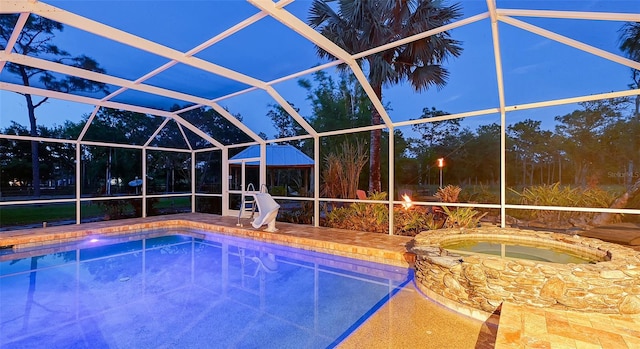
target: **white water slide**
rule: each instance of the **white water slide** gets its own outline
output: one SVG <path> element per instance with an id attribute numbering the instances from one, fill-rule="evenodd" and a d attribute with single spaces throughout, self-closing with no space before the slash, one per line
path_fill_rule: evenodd
<path id="1" fill-rule="evenodd" d="M 277 216 L 280 206 L 272 197 L 269 193 L 264 193 L 255 193 L 254 195 L 259 215 L 251 222 L 252 226 L 257 229 L 264 225 L 268 225 L 266 231 L 273 232 L 278 231 L 275 227 L 276 216 Z"/>

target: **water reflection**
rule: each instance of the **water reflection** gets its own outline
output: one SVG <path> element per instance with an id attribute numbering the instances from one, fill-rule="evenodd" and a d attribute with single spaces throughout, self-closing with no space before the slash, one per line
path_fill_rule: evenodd
<path id="1" fill-rule="evenodd" d="M 217 347 L 296 347 L 323 348 L 329 346 L 370 313 L 411 277 L 408 270 L 225 236 L 198 232 L 181 231 L 179 235 L 170 235 L 166 232 L 143 235 L 137 240 L 123 239 L 88 241 L 65 247 L 57 246 L 55 253 L 25 258 L 11 259 L 6 254 L 0 263 L 0 295 L 3 301 L 0 316 L 0 347 L 29 346 L 45 343 L 50 347 L 134 347 L 147 346 L 206 347 L 215 341 Z M 13 257 L 25 257 L 24 251 Z"/>

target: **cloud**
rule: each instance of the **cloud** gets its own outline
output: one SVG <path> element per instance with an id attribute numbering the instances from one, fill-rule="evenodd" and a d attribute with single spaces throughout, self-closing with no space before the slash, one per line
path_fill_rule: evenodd
<path id="1" fill-rule="evenodd" d="M 531 46 L 529 48 L 530 51 L 537 50 L 541 49 L 550 44 L 552 42 L 549 40 L 542 40 L 535 44 L 534 44 Z"/>
<path id="2" fill-rule="evenodd" d="M 511 73 L 516 74 L 522 75 L 530 73 L 530 72 L 535 70 L 539 67 L 543 65 L 541 64 L 529 64 L 531 65 L 526 65 L 518 67 L 515 68 L 511 70 Z"/>
<path id="3" fill-rule="evenodd" d="M 463 96 L 459 94 L 457 94 L 449 97 L 442 101 L 443 104 L 449 103 L 459 99 Z"/>

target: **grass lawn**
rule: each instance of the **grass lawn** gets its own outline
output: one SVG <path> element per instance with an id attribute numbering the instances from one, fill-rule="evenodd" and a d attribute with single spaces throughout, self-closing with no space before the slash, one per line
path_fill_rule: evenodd
<path id="1" fill-rule="evenodd" d="M 6 227 L 22 225 L 39 224 L 43 222 L 52 222 L 64 220 L 75 220 L 76 216 L 76 212 L 75 203 L 53 203 L 51 204 L 43 204 L 8 206 L 0 207 L 0 227 Z M 160 199 L 156 202 L 154 207 L 161 210 L 164 209 L 184 207 L 190 207 L 190 197 L 177 197 Z M 95 202 L 89 204 L 84 202 L 81 207 L 81 214 L 83 219 L 94 217 L 101 217 L 105 215 L 105 208 Z M 126 210 L 130 215 L 134 212 L 133 207 L 128 204 Z"/>
<path id="2" fill-rule="evenodd" d="M 5 206 L 0 208 L 0 226 L 4 227 L 9 226 L 29 224 L 35 224 L 47 221 L 74 220 L 76 216 L 75 203 L 56 203 L 54 204 L 21 205 L 10 207 Z M 82 205 L 82 216 L 99 216 L 104 214 L 104 210 L 98 205 Z"/>

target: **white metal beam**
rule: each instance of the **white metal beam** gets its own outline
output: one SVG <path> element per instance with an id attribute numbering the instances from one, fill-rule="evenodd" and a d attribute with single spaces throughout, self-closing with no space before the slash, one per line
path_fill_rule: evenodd
<path id="1" fill-rule="evenodd" d="M 93 146 L 110 147 L 115 147 L 129 149 L 142 149 L 146 146 L 132 144 L 116 143 L 97 141 L 89 141 L 85 140 L 81 141 L 64 139 L 42 137 L 40 136 L 34 136 L 12 135 L 0 134 L 0 139 L 43 142 L 70 144 L 77 144 Z M 175 148 L 159 147 L 156 146 L 147 148 L 160 151 L 183 152 L 192 152 L 188 149 Z"/>
<path id="2" fill-rule="evenodd" d="M 357 133 L 358 132 L 365 132 L 379 129 L 383 129 L 387 128 L 387 126 L 383 124 L 379 124 L 381 125 L 373 125 L 354 128 L 337 130 L 322 132 L 318 133 L 319 136 L 324 137 L 336 135 L 349 134 Z"/>
<path id="3" fill-rule="evenodd" d="M 339 59 L 334 61 L 330 62 L 310 68 L 299 72 L 295 73 L 267 82 L 267 85 L 272 86 L 276 84 L 310 74 L 319 71 L 345 63 Z"/>
<path id="4" fill-rule="evenodd" d="M 314 216 L 313 223 L 314 227 L 320 227 L 320 200 L 319 202 L 320 194 L 320 141 L 318 135 L 314 139 L 314 179 L 313 187 L 314 199 Z"/>
<path id="5" fill-rule="evenodd" d="M 100 108 L 99 106 L 95 106 L 92 112 L 87 120 L 84 125 L 77 139 L 77 141 L 82 141 L 87 132 L 91 125 L 91 124 Z"/>
<path id="6" fill-rule="evenodd" d="M 14 1 L 6 0 L 2 0 L 0 8 L 0 14 L 26 13 L 31 12 L 33 8 L 33 1 L 25 0 L 12 0 Z"/>
<path id="7" fill-rule="evenodd" d="M 228 148 L 222 148 L 222 156 L 221 160 L 222 166 L 222 177 L 221 175 L 222 181 L 222 200 L 221 198 L 222 205 L 221 212 L 223 216 L 228 215 L 229 213 L 229 168 L 228 164 L 229 162 L 229 152 Z"/>
<path id="8" fill-rule="evenodd" d="M 485 19 L 489 17 L 489 13 L 486 12 L 463 19 L 417 34 L 382 45 L 353 55 L 352 57 L 356 59 L 361 58 L 406 44 L 438 34 L 447 31 L 473 23 Z"/>
<path id="9" fill-rule="evenodd" d="M 606 59 L 629 67 L 640 71 L 640 63 L 595 47 L 567 37 L 513 18 L 509 17 L 499 16 L 498 19 L 503 22 L 519 28 L 547 38 L 581 50 Z"/>
<path id="10" fill-rule="evenodd" d="M 183 137 L 183 138 L 189 149 L 189 150 L 193 150 L 193 149 L 189 140 L 184 131 L 183 126 L 179 123 L 177 123 L 178 128 Z"/>
<path id="11" fill-rule="evenodd" d="M 81 194 L 81 190 L 83 185 L 82 181 L 81 168 L 82 164 L 81 149 L 81 144 L 76 142 L 75 147 L 75 154 L 76 158 L 75 165 L 75 195 L 76 203 L 75 201 L 76 220 L 76 224 L 81 224 L 81 203 L 80 199 L 82 195 Z"/>
<path id="12" fill-rule="evenodd" d="M 207 101 L 205 105 L 210 107 L 246 134 L 256 142 L 263 142 L 262 138 L 258 136 L 255 132 L 248 127 L 229 112 L 218 104 L 210 101 Z M 203 105 L 198 105 L 191 107 L 187 108 L 177 111 L 176 114 L 180 114 Z"/>
<path id="13" fill-rule="evenodd" d="M 265 140 L 265 143 L 270 143 L 285 142 L 299 140 L 310 139 L 314 138 L 313 136 L 309 135 L 299 135 L 301 136 L 296 136 L 280 138 L 277 139 Z"/>
<path id="14" fill-rule="evenodd" d="M 313 136 L 317 136 L 317 133 L 309 123 L 301 116 L 295 110 L 273 87 L 269 86 L 266 89 L 266 91 L 286 112 L 308 133 Z"/>
<path id="15" fill-rule="evenodd" d="M 144 144 L 143 146 L 146 147 L 148 147 L 153 141 L 169 121 L 171 119 L 169 118 L 165 118 L 162 123 L 158 126 L 154 132 L 147 140 Z"/>
<path id="16" fill-rule="evenodd" d="M 640 89 L 635 89 L 631 90 L 626 90 L 597 94 L 575 97 L 559 99 L 516 105 L 506 107 L 506 111 L 511 111 L 531 109 L 536 108 L 570 104 L 611 98 L 635 96 L 640 95 Z"/>
<path id="17" fill-rule="evenodd" d="M 136 106 L 127 104 L 108 101 L 102 101 L 95 98 L 76 95 L 28 86 L 4 82 L 0 82 L 0 89 L 25 94 L 31 94 L 46 97 L 86 104 L 125 110 L 160 116 L 173 117 L 172 113 L 162 110 Z"/>
<path id="18" fill-rule="evenodd" d="M 493 108 L 473 111 L 460 113 L 451 114 L 425 119 L 424 118 L 404 121 L 394 123 L 394 127 L 399 127 L 413 125 L 421 124 L 429 122 L 434 122 L 447 120 L 458 119 L 475 116 L 488 115 L 500 112 L 500 107 Z"/>
<path id="19" fill-rule="evenodd" d="M 501 227 L 506 227 L 506 172 L 506 116 L 505 105 L 504 84 L 500 45 L 500 37 L 498 31 L 498 17 L 496 9 L 496 4 L 495 0 L 486 0 L 491 20 L 491 27 L 496 75 L 499 101 L 500 121 L 500 200 L 501 208 L 500 206 Z"/>
<path id="20" fill-rule="evenodd" d="M 252 86 L 263 88 L 265 84 L 259 80 L 229 69 L 195 57 L 187 57 L 184 53 L 123 31 L 55 7 L 41 2 L 37 2 L 32 5 L 29 11 L 40 16 L 53 20 L 114 41 L 119 42 L 128 46 L 142 50 L 218 75 Z"/>
<path id="21" fill-rule="evenodd" d="M 79 77 L 90 80 L 123 87 L 123 88 L 101 100 L 105 102 L 118 93 L 130 89 L 198 104 L 212 106 L 214 105 L 207 99 L 170 90 L 140 83 L 108 75 L 82 69 L 62 64 L 28 56 L 12 53 L 0 52 L 0 58 L 15 63 L 46 70 Z M 261 140 L 256 134 L 229 113 L 226 113 L 222 115 L 246 133 L 255 140 Z M 171 114 L 175 115 L 181 111 Z M 188 123 L 184 120 L 183 123 Z"/>
<path id="22" fill-rule="evenodd" d="M 209 136 L 193 125 L 187 122 L 181 117 L 173 113 L 162 110 L 143 107 L 133 106 L 128 104 L 105 101 L 98 100 L 94 98 L 74 95 L 66 93 L 36 88 L 28 86 L 0 82 L 0 89 L 14 92 L 32 94 L 64 100 L 87 104 L 91 104 L 116 109 L 125 110 L 147 114 L 172 118 L 190 130 L 211 143 L 219 147 L 225 147 L 221 143 Z"/>
<path id="23" fill-rule="evenodd" d="M 21 13 L 15 25 L 12 33 L 7 42 L 3 51 L 0 51 L 0 53 L 7 52 L 11 52 L 14 46 L 17 41 L 22 30 L 29 16 L 29 13 Z M 0 57 L 0 73 L 3 71 L 6 61 Z"/>
<path id="24" fill-rule="evenodd" d="M 148 179 L 147 172 L 147 147 L 143 147 L 142 152 L 142 185 L 141 189 L 142 193 L 142 218 L 147 217 L 147 177 Z"/>
<path id="25" fill-rule="evenodd" d="M 20 5 L 28 6 L 30 12 L 86 31 L 140 49 L 168 58 L 175 62 L 179 62 L 252 86 L 263 88 L 267 85 L 263 82 L 234 71 L 169 48 L 156 43 L 88 19 L 57 8 L 46 4 L 38 3 L 24 3 Z M 129 81 L 126 85 L 115 83 L 117 85 L 138 90 L 136 83 Z M 182 95 L 180 99 L 192 101 L 193 96 L 173 92 L 169 93 Z M 69 74 L 86 78 L 85 74 L 97 74 L 79 69 L 81 75 Z M 147 86 L 145 92 L 159 94 L 158 90 L 151 92 L 147 89 L 159 89 L 152 86 Z M 212 137 L 202 137 L 218 146 L 222 146 L 220 142 L 212 141 Z M 193 54 L 207 45 L 203 44 L 189 52 Z M 211 45 L 224 37 L 218 37 L 209 41 Z M 183 118 L 180 123 L 193 130 L 193 128 L 187 125 Z M 168 68 L 168 65 L 155 70 L 158 72 Z M 209 105 L 206 99 L 202 99 L 200 104 Z M 283 6 L 289 1 L 284 1 L 278 6 Z M 255 133 L 251 132 L 250 136 L 254 139 Z M 118 79 L 110 76 L 106 79 Z M 230 31 L 223 35 L 231 35 Z M 154 75 L 147 74 L 147 78 Z M 253 21 L 260 19 L 256 17 Z M 199 136 L 201 132 L 196 132 Z"/>
<path id="26" fill-rule="evenodd" d="M 38 58 L 15 53 L 0 52 L 0 59 L 27 66 L 77 77 L 89 80 L 122 87 L 151 94 L 194 103 L 207 103 L 207 99 L 175 91 L 144 84 L 138 83 L 134 81 L 75 67 Z M 105 101 L 111 99 L 105 97 Z"/>
<path id="27" fill-rule="evenodd" d="M 385 124 L 389 126 L 392 122 L 378 97 L 373 90 L 364 74 L 356 61 L 349 53 L 309 26 L 301 20 L 284 9 L 279 8 L 270 0 L 249 0 L 247 1 L 261 10 L 266 12 L 272 17 L 277 20 L 323 49 L 344 62 L 350 67 L 365 92 L 380 115 Z"/>
<path id="28" fill-rule="evenodd" d="M 620 13 L 598 12 L 565 11 L 545 10 L 512 9 L 497 9 L 498 16 L 538 17 L 547 18 L 569 19 L 592 20 L 618 21 L 623 22 L 640 22 L 640 14 L 636 13 Z"/>
<path id="29" fill-rule="evenodd" d="M 210 103 L 205 99 L 177 92 L 141 84 L 144 81 L 152 77 L 176 64 L 177 62 L 188 63 L 175 57 L 171 61 L 140 78 L 135 81 L 130 81 L 123 79 L 119 79 L 108 75 L 101 78 L 97 78 L 100 74 L 62 65 L 56 69 L 51 67 L 52 62 L 45 61 L 40 64 L 50 65 L 47 67 L 38 66 L 33 62 L 27 63 L 32 57 L 22 58 L 23 62 L 15 62 L 22 64 L 59 72 L 84 78 L 111 84 L 123 87 L 103 99 L 108 100 L 128 89 L 133 89 L 177 99 L 183 100 L 203 105 L 210 105 Z M 195 54 L 265 17 L 266 13 L 259 13 L 239 23 L 211 39 L 184 53 L 180 53 L 180 57 L 198 59 L 191 57 Z M 91 23 L 95 24 L 99 26 L 104 26 L 100 23 L 91 21 L 48 5 L 44 5 L 57 10 L 46 13 L 60 13 L 61 17 L 74 19 L 84 24 Z M 147 49 L 147 51 L 158 54 L 161 54 L 157 51 L 164 46 L 133 36 L 129 34 L 130 44 L 132 40 L 139 39 L 143 42 L 154 47 L 156 51 Z M 250 137 L 259 142 L 260 138 L 252 131 L 247 132 L 249 129 L 243 126 L 239 126 L 237 120 L 234 116 L 230 121 L 248 133 Z M 235 79 L 253 86 L 260 87 L 265 87 L 264 82 L 256 80 L 255 78 L 253 82 Z M 81 27 L 83 29 L 119 42 L 116 38 L 115 38 Z M 291 0 L 282 0 L 275 6 L 282 7 L 291 2 Z M 48 17 L 39 12 L 37 8 L 34 7 L 29 10 L 45 17 Z M 214 70 L 207 70 L 213 73 L 227 77 L 233 78 Z M 142 47 L 131 45 L 131 46 L 143 49 Z M 124 39 L 121 34 L 117 37 Z M 66 24 L 74 26 L 71 22 Z M 63 71 L 70 68 L 70 71 Z M 117 32 L 119 30 L 111 28 Z M 105 34 L 110 31 L 104 31 Z M 176 50 L 174 54 L 179 53 Z M 87 75 L 93 75 L 91 78 Z M 126 44 L 128 42 L 121 41 Z M 168 58 L 172 57 L 164 56 Z"/>
<path id="30" fill-rule="evenodd" d="M 394 131 L 392 127 L 389 131 L 388 152 L 388 219 L 388 235 L 394 235 L 394 229 L 395 225 L 394 220 L 394 207 L 395 185 L 395 146 Z"/>

